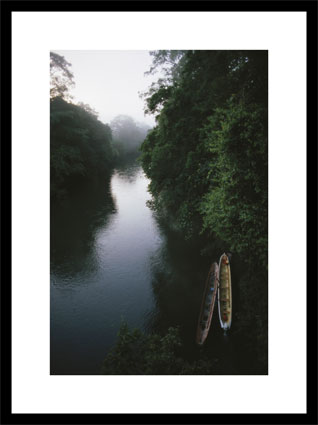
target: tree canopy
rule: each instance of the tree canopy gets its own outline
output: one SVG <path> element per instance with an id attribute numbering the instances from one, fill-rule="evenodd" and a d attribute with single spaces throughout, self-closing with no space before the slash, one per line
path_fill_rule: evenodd
<path id="1" fill-rule="evenodd" d="M 67 102 L 59 97 L 51 100 L 50 138 L 51 142 L 51 192 L 53 196 L 64 196 L 73 186 L 85 181 L 91 181 L 108 173 L 112 166 L 114 155 L 111 144 L 111 131 L 109 126 L 99 121 L 96 116 L 79 106 Z"/>
<path id="2" fill-rule="evenodd" d="M 66 61 L 64 57 L 54 52 L 50 52 L 50 98 L 61 97 L 66 100 L 72 99 L 68 91 L 75 85 L 74 80 L 74 76 L 70 69 L 71 64 Z"/>
<path id="3" fill-rule="evenodd" d="M 154 73 L 159 66 L 166 76 L 157 80 L 145 95 L 146 111 L 156 116 L 156 125 L 148 134 L 141 147 L 141 163 L 146 174 L 150 180 L 149 189 L 153 197 L 151 207 L 174 222 L 188 239 L 201 235 L 206 241 L 201 252 L 208 256 L 216 242 L 234 254 L 242 268 L 241 278 L 235 283 L 240 286 L 241 312 L 236 314 L 238 333 L 245 329 L 262 371 L 267 369 L 267 293 L 268 195 L 268 133 L 267 128 L 268 106 L 268 65 L 267 51 L 161 51 L 151 52 L 154 59 L 150 72 Z"/>
<path id="4" fill-rule="evenodd" d="M 151 182 L 149 188 L 154 198 L 154 203 L 157 209 L 164 205 L 177 219 L 180 226 L 189 237 L 194 233 L 203 232 L 216 235 L 228 244 L 229 249 L 247 257 L 253 255 L 265 268 L 267 264 L 267 51 L 180 51 L 174 55 L 159 51 L 153 53 L 154 63 L 152 69 L 177 57 L 178 61 L 167 68 L 166 73 L 169 78 L 159 80 L 157 86 L 152 86 L 146 96 L 147 111 L 156 115 L 157 125 L 148 135 L 142 146 L 142 165 Z"/>
<path id="5" fill-rule="evenodd" d="M 118 334 L 118 338 L 115 345 L 105 358 L 102 368 L 102 374 L 113 375 L 160 375 L 162 374 L 167 375 L 188 374 L 192 375 L 213 373 L 214 362 L 206 358 L 202 358 L 191 362 L 185 359 L 182 354 L 182 344 L 180 336 L 180 330 L 176 327 L 170 327 L 165 335 L 161 335 L 157 333 L 147 335 L 143 333 L 138 329 L 130 330 L 126 323 L 122 323 Z"/>

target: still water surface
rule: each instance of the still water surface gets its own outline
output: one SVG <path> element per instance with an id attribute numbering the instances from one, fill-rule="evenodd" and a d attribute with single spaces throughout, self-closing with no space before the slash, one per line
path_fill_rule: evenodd
<path id="1" fill-rule="evenodd" d="M 198 348 L 193 344 L 204 284 L 211 260 L 201 256 L 199 244 L 185 242 L 181 235 L 160 223 L 145 203 L 151 197 L 147 191 L 148 181 L 139 165 L 135 161 L 114 170 L 111 180 L 97 189 L 84 189 L 75 198 L 58 207 L 52 208 L 51 227 L 51 374 L 99 374 L 103 360 L 115 341 L 122 319 L 131 327 L 137 327 L 146 332 L 157 331 L 166 331 L 169 326 L 179 325 L 186 352 L 189 358 L 197 355 Z M 207 345 L 214 346 L 213 356 L 226 363 L 224 374 L 238 369 L 239 349 L 234 342 L 224 339 L 215 309 Z"/>

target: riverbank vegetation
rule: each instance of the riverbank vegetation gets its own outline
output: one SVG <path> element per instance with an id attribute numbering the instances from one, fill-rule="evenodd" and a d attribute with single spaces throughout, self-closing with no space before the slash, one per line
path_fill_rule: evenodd
<path id="1" fill-rule="evenodd" d="M 108 354 L 104 361 L 101 374 L 114 375 L 118 374 L 123 375 L 163 375 L 189 374 L 193 375 L 198 374 L 205 374 L 213 372 L 213 362 L 206 357 L 190 362 L 185 359 L 182 354 L 182 343 L 178 327 L 170 327 L 164 336 L 155 333 L 146 335 L 138 329 L 130 330 L 126 323 L 122 323 L 115 346 Z"/>
<path id="2" fill-rule="evenodd" d="M 65 197 L 73 189 L 84 183 L 96 181 L 100 179 L 104 179 L 109 174 L 115 158 L 111 143 L 112 140 L 110 127 L 98 120 L 96 116 L 81 106 L 66 102 L 63 98 L 58 97 L 51 100 L 51 121 L 50 119 L 51 131 L 51 193 L 53 197 Z"/>
<path id="3" fill-rule="evenodd" d="M 149 189 L 152 195 L 152 208 L 158 212 L 172 217 L 189 240 L 199 234 L 205 236 L 206 242 L 202 250 L 209 257 L 214 240 L 221 240 L 225 250 L 229 250 L 239 259 L 242 270 L 241 281 L 232 283 L 239 286 L 242 308 L 236 317 L 238 333 L 244 330 L 250 335 L 250 342 L 259 360 L 258 369 L 265 374 L 267 369 L 267 216 L 268 212 L 267 169 L 268 165 L 267 122 L 267 51 L 154 51 L 153 56 L 153 66 L 149 72 L 154 73 L 159 68 L 165 72 L 165 78 L 158 79 L 144 95 L 148 112 L 156 115 L 157 125 L 148 135 L 141 147 L 141 163 L 146 174 L 151 181 Z"/>
<path id="4" fill-rule="evenodd" d="M 267 267 L 267 51 L 186 51 L 182 52 L 160 51 L 154 53 L 154 72 L 156 66 L 171 64 L 166 73 L 166 79 L 159 79 L 157 84 L 152 86 L 146 95 L 147 111 L 156 114 L 157 125 L 149 134 L 142 146 L 142 165 L 151 182 L 149 188 L 153 196 L 156 209 L 168 208 L 189 237 L 197 231 L 215 234 L 228 244 L 229 248 L 247 258 L 254 257 L 262 267 Z"/>

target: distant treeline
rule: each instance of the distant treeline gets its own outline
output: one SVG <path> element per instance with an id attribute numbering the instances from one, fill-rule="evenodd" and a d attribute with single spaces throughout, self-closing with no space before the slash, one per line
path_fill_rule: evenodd
<path id="1" fill-rule="evenodd" d="M 112 131 L 113 143 L 114 150 L 117 157 L 124 157 L 130 155 L 135 155 L 139 154 L 139 149 L 141 144 L 144 140 L 150 128 L 147 124 L 139 124 L 134 121 L 130 116 L 124 115 L 119 115 L 110 122 L 110 126 Z"/>
<path id="2" fill-rule="evenodd" d="M 69 69 L 71 65 L 62 56 L 51 52 L 50 59 L 51 80 L 50 101 L 50 145 L 51 153 L 50 157 L 51 163 L 51 197 L 60 199 L 69 195 L 73 190 L 77 189 L 83 184 L 101 181 L 108 176 L 117 161 L 128 155 L 137 155 L 139 148 L 149 129 L 146 125 L 136 123 L 131 117 L 123 115 L 118 116 L 108 125 L 101 122 L 96 111 L 88 105 L 83 103 L 74 104 L 68 90 L 74 85 L 73 75 Z"/>

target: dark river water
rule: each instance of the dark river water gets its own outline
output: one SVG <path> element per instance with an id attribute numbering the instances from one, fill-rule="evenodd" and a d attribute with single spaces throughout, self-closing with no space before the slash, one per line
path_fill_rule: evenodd
<path id="1" fill-rule="evenodd" d="M 217 262 L 222 252 L 217 251 L 213 259 L 200 255 L 200 243 L 188 242 L 170 226 L 161 225 L 145 202 L 151 197 L 147 191 L 148 181 L 139 165 L 134 161 L 114 170 L 110 181 L 93 189 L 84 189 L 72 199 L 57 207 L 52 207 L 51 232 L 51 374 L 99 374 L 104 358 L 114 344 L 122 320 L 126 321 L 131 328 L 137 327 L 146 332 L 156 331 L 165 332 L 169 326 L 179 325 L 186 355 L 191 359 L 197 356 L 200 349 L 195 346 L 195 334 L 205 280 L 212 260 Z M 227 374 L 246 373 L 248 362 L 240 341 L 230 334 L 226 338 L 219 326 L 217 307 L 214 312 L 210 333 L 206 345 L 211 354 L 218 362 L 218 373 Z M 240 297 L 233 287 L 233 304 Z M 235 269 L 231 275 L 235 283 Z M 235 331 L 235 319 L 232 326 Z"/>

